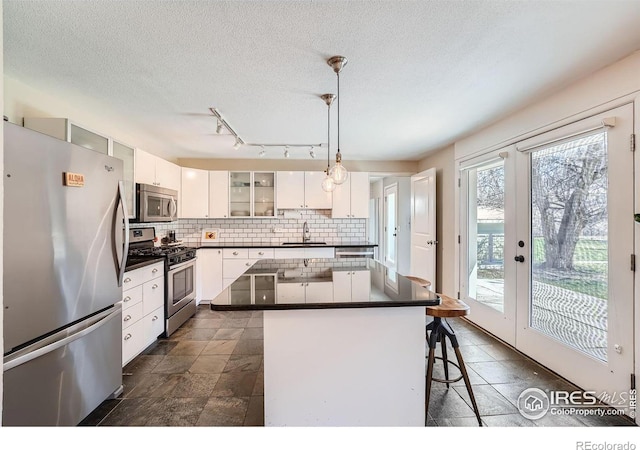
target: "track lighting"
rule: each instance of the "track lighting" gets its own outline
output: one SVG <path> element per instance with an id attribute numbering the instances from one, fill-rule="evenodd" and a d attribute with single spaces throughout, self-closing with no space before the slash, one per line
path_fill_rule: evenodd
<path id="1" fill-rule="evenodd" d="M 223 125 L 221 121 L 221 120 L 218 119 L 216 130 L 216 134 L 221 134 L 223 130 Z"/>
<path id="2" fill-rule="evenodd" d="M 233 149 L 236 150 L 238 150 L 241 144 L 241 142 L 240 138 L 237 137 L 236 140 L 235 144 L 233 145 Z"/>
<path id="3" fill-rule="evenodd" d="M 285 158 L 289 158 L 290 155 L 289 154 L 288 146 L 286 146 L 284 152 L 284 156 Z"/>
<path id="4" fill-rule="evenodd" d="M 266 153 L 264 149 L 264 146 L 261 146 L 261 151 L 259 153 L 259 157 L 264 157 Z"/>
<path id="5" fill-rule="evenodd" d="M 311 147 L 310 151 L 309 149 L 309 154 L 311 158 L 315 158 L 315 153 L 313 147 Z"/>

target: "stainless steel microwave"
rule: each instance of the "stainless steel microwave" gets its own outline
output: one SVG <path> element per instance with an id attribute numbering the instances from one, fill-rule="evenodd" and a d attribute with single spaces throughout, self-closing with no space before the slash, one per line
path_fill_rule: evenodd
<path id="1" fill-rule="evenodd" d="M 137 211 L 136 218 L 136 222 L 168 222 L 177 220 L 177 200 L 178 192 L 174 190 L 152 185 L 137 183 L 136 188 Z"/>

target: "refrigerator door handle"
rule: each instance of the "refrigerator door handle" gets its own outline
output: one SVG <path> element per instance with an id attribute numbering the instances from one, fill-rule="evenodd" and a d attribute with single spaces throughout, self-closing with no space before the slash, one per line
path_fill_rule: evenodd
<path id="1" fill-rule="evenodd" d="M 128 214 L 125 200 L 124 185 L 124 181 L 118 181 L 118 200 L 122 209 L 124 225 L 124 238 L 122 254 L 119 262 L 118 275 L 118 286 L 122 286 L 126 267 L 126 263 L 129 247 L 129 221 L 127 215 Z M 121 231 L 118 221 L 116 221 L 114 228 L 115 242 L 119 242 L 118 236 Z"/>
<path id="2" fill-rule="evenodd" d="M 33 349 L 28 352 L 3 363 L 3 371 L 5 372 L 15 367 L 19 366 L 39 357 L 56 350 L 91 333 L 101 327 L 114 318 L 121 314 L 121 306 L 118 305 L 113 311 L 109 310 L 92 317 L 85 321 L 92 323 L 87 327 L 83 328 L 78 332 L 59 340 L 57 340 L 49 344 L 43 344 L 40 348 Z M 50 341 L 50 338 L 44 341 Z M 77 324 L 77 326 L 82 324 Z"/>

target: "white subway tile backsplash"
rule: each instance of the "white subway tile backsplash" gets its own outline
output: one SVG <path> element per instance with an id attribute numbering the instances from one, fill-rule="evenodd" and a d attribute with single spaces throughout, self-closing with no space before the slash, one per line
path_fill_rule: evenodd
<path id="1" fill-rule="evenodd" d="M 180 219 L 176 222 L 168 223 L 138 224 L 132 224 L 132 227 L 147 227 L 154 226 L 158 237 L 166 236 L 169 230 L 176 230 L 176 238 L 189 245 L 199 245 L 202 229 L 209 228 L 216 228 L 220 230 L 220 242 L 227 242 L 278 243 L 284 241 L 300 240 L 301 236 L 303 223 L 307 221 L 310 227 L 312 239 L 318 239 L 354 241 L 366 240 L 366 219 L 331 219 L 331 210 L 303 210 L 300 219 L 285 219 L 282 211 L 278 213 L 278 218 L 266 219 L 262 218 L 232 219 Z M 280 228 L 285 232 L 279 233 L 272 233 L 272 228 Z M 353 262 L 347 262 L 344 267 L 353 267 Z M 297 268 L 298 262 L 294 261 L 291 268 Z"/>

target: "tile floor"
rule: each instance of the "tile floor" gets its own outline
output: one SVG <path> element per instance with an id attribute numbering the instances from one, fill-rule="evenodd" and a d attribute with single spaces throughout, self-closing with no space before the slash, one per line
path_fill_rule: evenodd
<path id="1" fill-rule="evenodd" d="M 168 339 L 161 339 L 123 368 L 124 391 L 119 398 L 105 401 L 80 424 L 86 426 L 264 426 L 263 382 L 264 378 L 262 313 L 258 311 L 211 311 L 207 305 L 201 305 L 196 314 Z M 624 417 L 547 416 L 537 421 L 527 420 L 519 414 L 515 404 L 520 393 L 527 388 L 576 390 L 571 384 L 462 319 L 449 320 L 457 334 L 484 425 L 489 426 L 592 426 L 635 425 Z M 444 384 L 433 383 L 427 426 L 478 426 L 463 382 L 459 381 L 447 389 Z M 442 363 L 435 365 L 434 376 L 442 377 Z M 455 356 L 451 350 L 448 357 Z"/>

